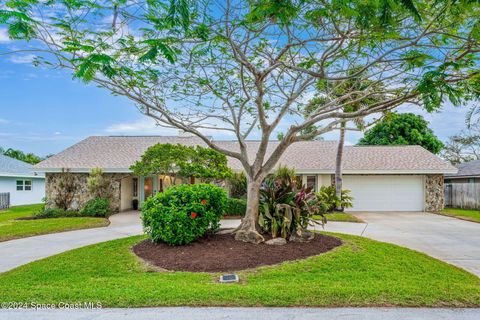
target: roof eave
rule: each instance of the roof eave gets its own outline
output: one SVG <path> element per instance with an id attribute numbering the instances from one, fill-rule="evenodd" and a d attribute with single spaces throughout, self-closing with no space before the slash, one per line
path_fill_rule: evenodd
<path id="1" fill-rule="evenodd" d="M 44 176 L 40 176 L 35 174 L 30 174 L 12 173 L 1 173 L 0 171 L 0 177 L 11 177 L 28 178 L 45 178 Z"/>
<path id="2" fill-rule="evenodd" d="M 342 174 L 447 174 L 451 173 L 453 174 L 458 171 L 455 169 L 386 169 L 382 169 L 378 170 L 374 169 L 357 169 L 353 170 L 345 169 Z M 38 168 L 34 170 L 37 172 L 52 173 L 58 173 L 66 171 L 74 173 L 89 173 L 91 170 L 91 168 Z M 334 169 L 294 169 L 299 174 L 334 174 Z M 131 173 L 132 170 L 125 168 L 102 168 L 104 173 Z M 243 171 L 237 168 L 233 171 Z"/>
<path id="3" fill-rule="evenodd" d="M 35 168 L 34 172 L 49 173 L 59 173 L 63 172 L 82 173 L 90 173 L 93 168 L 68 168 L 62 167 L 64 168 Z M 104 173 L 130 173 L 133 171 L 127 168 L 101 168 Z"/>

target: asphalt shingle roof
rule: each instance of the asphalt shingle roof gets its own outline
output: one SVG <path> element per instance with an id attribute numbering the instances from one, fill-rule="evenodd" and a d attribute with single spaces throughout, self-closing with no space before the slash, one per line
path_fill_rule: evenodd
<path id="1" fill-rule="evenodd" d="M 35 174 L 32 170 L 32 165 L 16 159 L 0 154 L 0 176 L 16 176 L 14 175 L 23 176 L 32 176 Z"/>
<path id="2" fill-rule="evenodd" d="M 147 148 L 157 143 L 166 143 L 192 145 L 205 145 L 200 139 L 195 137 L 151 136 L 92 136 L 45 160 L 33 168 L 49 171 L 53 169 L 89 169 L 97 167 L 111 170 L 120 169 L 127 169 L 140 158 Z M 415 173 L 423 172 L 428 173 L 434 173 L 455 172 L 456 168 L 420 146 L 345 146 L 343 169 L 346 174 L 350 171 L 405 171 Z M 337 141 L 307 141 L 305 142 L 297 142 L 290 146 L 280 159 L 279 164 L 295 168 L 299 172 L 334 171 Z M 258 149 L 259 141 L 249 141 L 247 145 L 249 158 L 253 159 Z M 230 150 L 238 150 L 238 144 L 234 141 L 215 141 L 221 146 Z M 240 171 L 242 167 L 238 160 L 229 158 L 229 166 Z M 270 141 L 267 153 L 272 152 L 278 142 Z"/>
<path id="3" fill-rule="evenodd" d="M 455 174 L 451 174 L 447 176 L 449 177 L 459 177 L 476 176 L 480 176 L 480 160 L 475 160 L 467 162 L 456 165 L 457 170 L 459 171 Z"/>

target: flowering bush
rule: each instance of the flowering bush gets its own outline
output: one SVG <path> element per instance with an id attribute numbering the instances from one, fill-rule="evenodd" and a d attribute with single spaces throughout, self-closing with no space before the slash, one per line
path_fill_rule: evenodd
<path id="1" fill-rule="evenodd" d="M 196 184 L 192 185 L 183 185 L 173 186 L 149 199 L 142 205 L 142 220 L 145 231 L 153 242 L 163 241 L 171 245 L 181 245 L 189 243 L 203 236 L 208 232 L 213 232 L 218 230 L 225 206 L 226 198 L 226 194 L 224 190 L 219 187 L 209 184 Z"/>

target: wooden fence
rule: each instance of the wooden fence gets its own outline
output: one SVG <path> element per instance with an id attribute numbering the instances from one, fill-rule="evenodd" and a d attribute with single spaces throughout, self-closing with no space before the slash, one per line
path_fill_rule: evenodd
<path id="1" fill-rule="evenodd" d="M 466 209 L 480 209 L 480 183 L 450 183 L 445 185 L 445 206 L 450 207 Z"/>
<path id="2" fill-rule="evenodd" d="M 10 207 L 10 193 L 6 192 L 7 193 L 0 193 L 0 209 L 6 209 Z"/>

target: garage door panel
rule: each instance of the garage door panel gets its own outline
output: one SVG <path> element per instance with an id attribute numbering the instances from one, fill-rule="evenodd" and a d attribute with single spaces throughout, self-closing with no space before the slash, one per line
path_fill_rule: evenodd
<path id="1" fill-rule="evenodd" d="M 382 176 L 352 175 L 345 175 L 343 178 L 343 188 L 351 190 L 351 193 L 354 198 L 353 203 L 354 206 L 348 211 L 423 211 L 424 203 L 424 199 L 423 176 L 417 176 L 413 175 L 405 176 L 386 175 Z"/>

